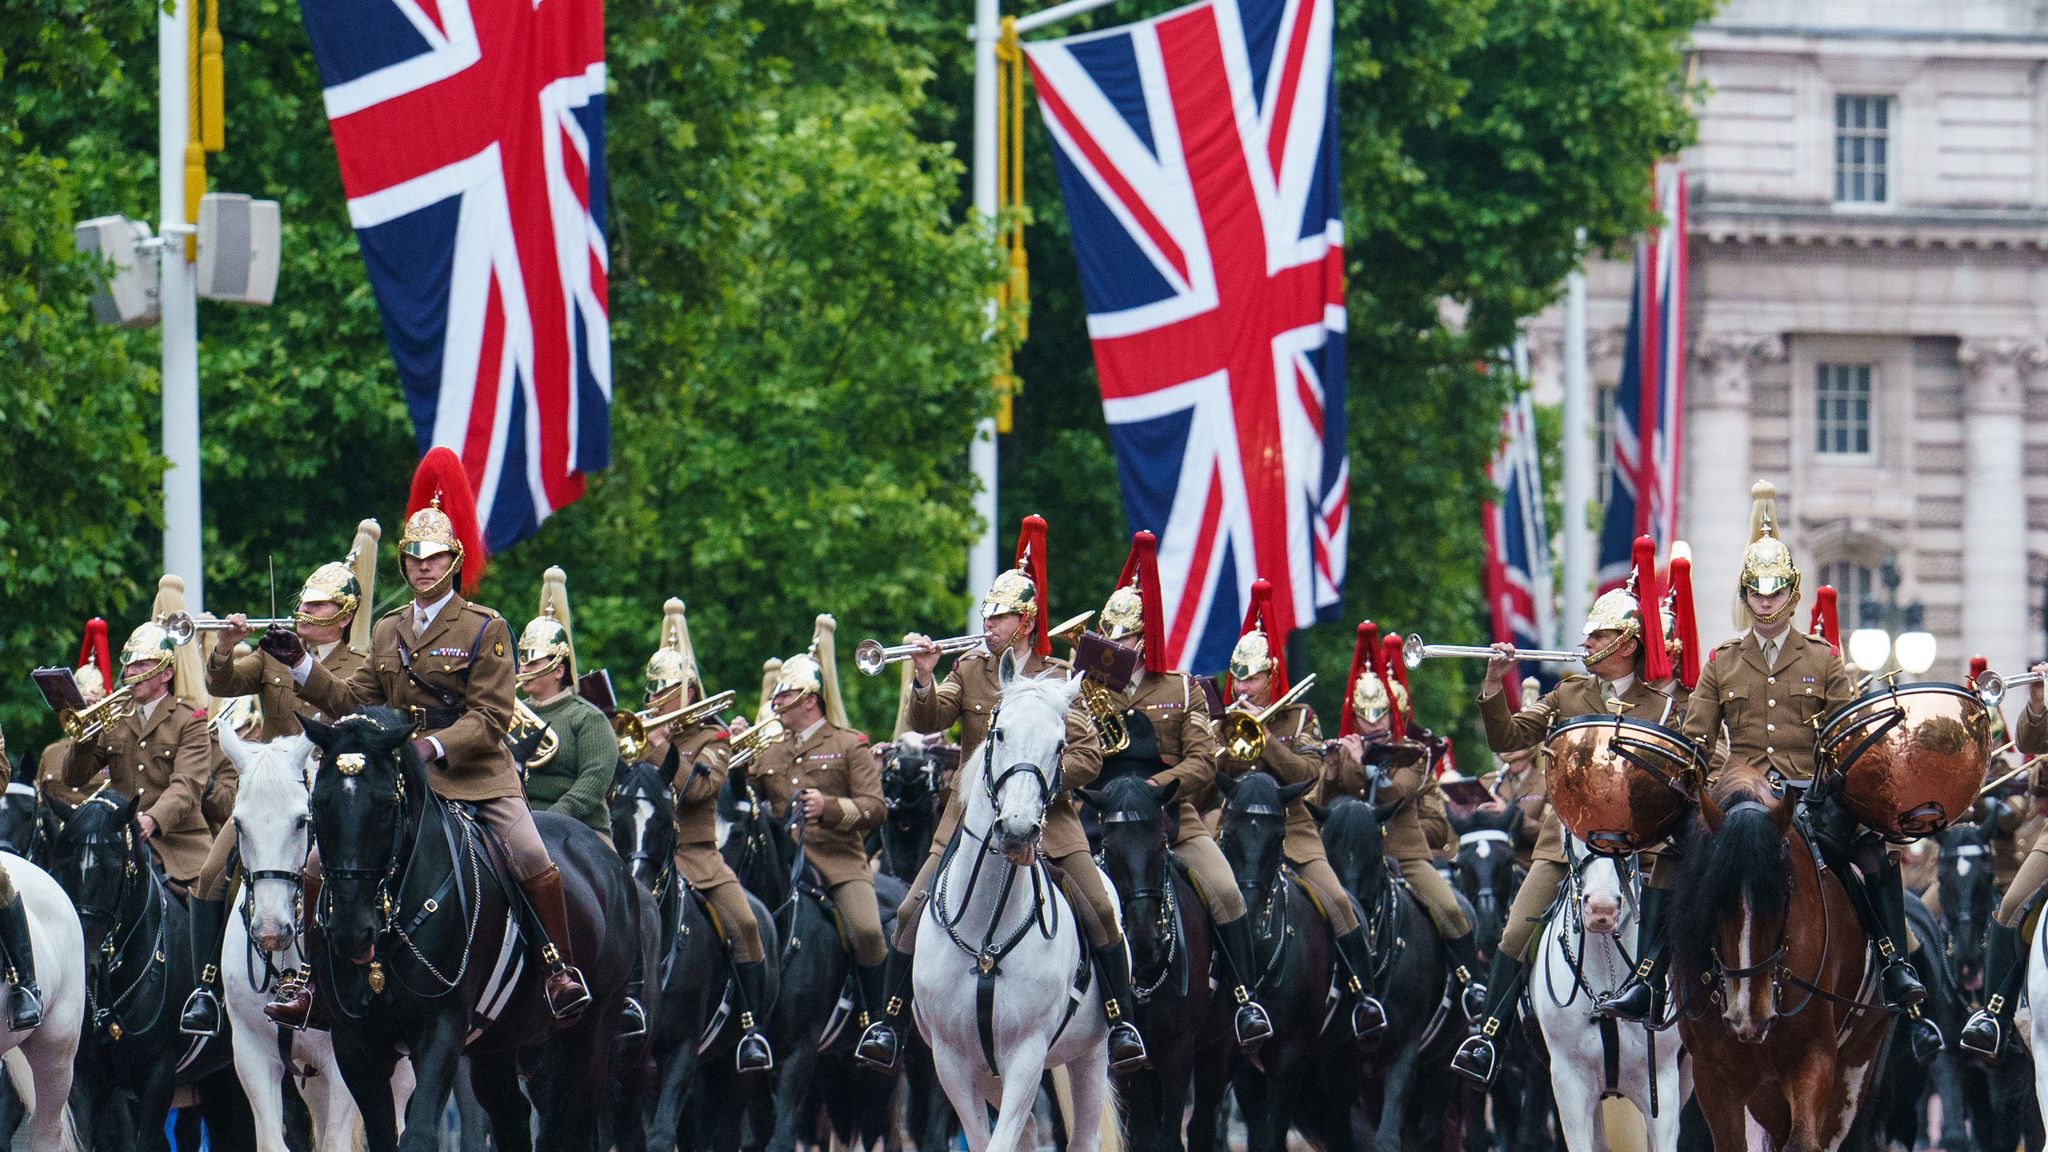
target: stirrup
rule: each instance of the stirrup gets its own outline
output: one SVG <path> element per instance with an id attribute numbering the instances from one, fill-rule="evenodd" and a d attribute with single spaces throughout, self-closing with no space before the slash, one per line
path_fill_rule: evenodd
<path id="1" fill-rule="evenodd" d="M 636 1039 L 647 1034 L 647 1023 L 645 1009 L 635 996 L 625 996 L 621 1014 L 621 1030 L 618 1038 L 624 1040 Z"/>
<path id="2" fill-rule="evenodd" d="M 1966 1052 L 1989 1061 L 1997 1061 L 2004 1045 L 2005 1023 L 2001 1017 L 2002 1003 L 1997 1010 L 1988 1005 L 1975 1011 L 1960 1031 L 1957 1046 Z M 1993 1001 L 1999 1001 L 2000 997 L 1994 996 Z"/>
<path id="3" fill-rule="evenodd" d="M 1376 1041 L 1389 1028 L 1389 1019 L 1383 1003 L 1376 997 L 1360 993 L 1354 1001 L 1351 1016 L 1351 1024 L 1355 1039 L 1362 1042 Z"/>
<path id="4" fill-rule="evenodd" d="M 181 1011 L 179 1030 L 181 1034 L 212 1038 L 221 1035 L 220 1017 L 221 1006 L 218 998 L 207 984 L 201 984 L 193 989 Z M 22 994 L 22 989 L 16 988 L 17 998 Z"/>
<path id="5" fill-rule="evenodd" d="M 1492 1039 L 1482 1031 L 1467 1037 L 1460 1045 L 1449 1063 L 1453 1071 L 1481 1087 L 1489 1087 L 1494 1077 L 1498 1063 L 1498 1055 Z"/>
<path id="6" fill-rule="evenodd" d="M 548 975 L 543 986 L 544 995 L 551 1014 L 558 1022 L 573 1020 L 589 1007 L 591 1000 L 590 994 L 579 969 L 574 966 L 559 963 Z M 557 1003 L 557 988 L 565 990 L 573 989 L 574 995 L 564 1003 Z"/>
<path id="7" fill-rule="evenodd" d="M 1110 1053 L 1110 1067 L 1112 1071 L 1127 1072 L 1149 1067 L 1149 1055 L 1142 1037 L 1136 1027 L 1126 1020 L 1118 1019 L 1111 1023 L 1107 1039 Z"/>
<path id="8" fill-rule="evenodd" d="M 855 1050 L 856 1059 L 881 1072 L 894 1072 L 898 1061 L 900 1050 L 900 1037 L 886 1016 L 870 1023 L 861 1036 Z"/>
<path id="9" fill-rule="evenodd" d="M 1269 1015 L 1260 1003 L 1250 997 L 1248 991 L 1240 984 L 1232 991 L 1238 1003 L 1234 1018 L 1234 1028 L 1237 1041 L 1241 1048 L 1249 1049 L 1271 1038 L 1274 1031 Z"/>
<path id="10" fill-rule="evenodd" d="M 44 1016 L 40 997 L 33 986 L 18 984 L 13 987 L 14 996 L 9 1009 L 8 1027 L 11 1032 L 29 1031 L 41 1026 Z"/>
<path id="11" fill-rule="evenodd" d="M 766 1038 L 758 1030 L 750 1029 L 742 1034 L 735 1049 L 735 1069 L 741 1073 L 771 1071 L 774 1066 L 773 1051 Z"/>

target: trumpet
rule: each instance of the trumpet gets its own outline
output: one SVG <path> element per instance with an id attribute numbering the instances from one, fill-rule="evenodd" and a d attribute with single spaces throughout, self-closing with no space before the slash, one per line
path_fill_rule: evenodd
<path id="1" fill-rule="evenodd" d="M 1403 664 L 1410 669 L 1418 668 L 1426 659 L 1441 658 L 1491 658 L 1497 654 L 1491 647 L 1426 644 L 1419 635 L 1410 634 L 1403 643 Z M 1515 649 L 1513 659 L 1540 662 L 1581 662 L 1586 654 L 1580 651 Z"/>
<path id="2" fill-rule="evenodd" d="M 650 709 L 637 712 L 621 712 L 614 717 L 612 723 L 618 742 L 621 756 L 629 763 L 637 762 L 646 751 L 649 733 L 664 729 L 673 730 L 692 726 L 731 707 L 736 699 L 734 690 L 726 690 L 697 703 L 663 713 Z"/>
<path id="3" fill-rule="evenodd" d="M 192 641 L 198 633 L 227 631 L 232 625 L 225 619 L 196 619 L 188 612 L 178 611 L 167 614 L 161 621 L 161 625 L 174 644 L 182 647 Z M 247 626 L 252 631 L 261 632 L 274 627 L 288 627 L 296 625 L 296 617 L 278 618 L 252 618 L 247 620 Z"/>
<path id="4" fill-rule="evenodd" d="M 1278 713 L 1301 698 L 1315 682 L 1315 673 L 1310 673 L 1292 687 L 1284 695 L 1262 710 L 1254 711 L 1248 708 L 1234 706 L 1226 712 L 1221 722 L 1217 736 L 1219 756 L 1237 761 L 1254 762 L 1261 757 L 1266 741 L 1265 725 Z"/>
<path id="5" fill-rule="evenodd" d="M 779 719 L 772 717 L 749 728 L 745 733 L 731 741 L 731 756 L 729 770 L 742 771 L 749 767 L 768 746 L 784 738 L 786 730 Z"/>
<path id="6" fill-rule="evenodd" d="M 1092 610 L 1082 613 L 1059 624 L 1049 627 L 1048 634 L 1050 638 L 1064 641 L 1071 646 L 1077 643 L 1080 635 L 1085 631 L 1093 618 L 1095 612 Z"/>
<path id="7" fill-rule="evenodd" d="M 65 709 L 58 712 L 59 723 L 66 736 L 76 742 L 89 741 L 110 725 L 134 714 L 137 708 L 130 686 L 122 685 L 99 701 L 80 709 Z"/>
<path id="8" fill-rule="evenodd" d="M 870 638 L 862 641 L 855 649 L 854 659 L 857 667 L 864 675 L 875 676 L 889 665 L 909 659 L 922 651 L 922 645 L 908 644 L 886 647 L 877 640 Z M 972 634 L 933 641 L 932 645 L 942 654 L 954 654 L 966 652 L 984 643 L 984 634 Z"/>
<path id="9" fill-rule="evenodd" d="M 2029 672 L 2006 677 L 1989 670 L 1976 677 L 1975 694 L 1988 707 L 1998 707 L 2010 689 L 2040 682 L 2045 679 L 2041 673 Z"/>

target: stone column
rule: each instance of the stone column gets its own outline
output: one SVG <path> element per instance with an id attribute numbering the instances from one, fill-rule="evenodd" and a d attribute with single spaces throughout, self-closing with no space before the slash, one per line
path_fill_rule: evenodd
<path id="1" fill-rule="evenodd" d="M 1957 358 L 1964 371 L 1964 497 L 1962 587 L 1962 653 L 1942 654 L 1938 668 L 1953 668 L 1972 655 L 1985 655 L 1994 670 L 2021 669 L 2029 648 L 2027 565 L 2027 527 L 2023 451 L 2023 389 L 2028 372 L 2048 361 L 2048 346 L 2032 338 L 1997 337 L 1962 341 Z"/>
<path id="2" fill-rule="evenodd" d="M 1693 370 L 1688 379 L 1683 468 L 1685 483 L 1679 534 L 1692 548 L 1696 610 L 1702 643 L 1715 646 L 1734 633 L 1734 592 L 1747 539 L 1751 484 L 1758 478 L 1751 474 L 1751 383 L 1757 366 L 1783 360 L 1786 351 L 1780 336 L 1730 332 L 1707 332 L 1695 344 Z"/>

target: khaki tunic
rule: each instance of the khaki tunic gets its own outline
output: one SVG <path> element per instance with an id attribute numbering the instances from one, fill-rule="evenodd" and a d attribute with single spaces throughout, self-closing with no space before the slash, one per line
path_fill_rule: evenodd
<path id="1" fill-rule="evenodd" d="M 1258 762 L 1238 760 L 1217 753 L 1217 771 L 1234 779 L 1256 769 L 1274 776 L 1283 786 L 1319 779 L 1322 773 L 1321 730 L 1317 717 L 1307 705 L 1297 702 L 1280 711 L 1266 725 L 1266 740 Z M 1283 852 L 1287 861 L 1296 865 L 1327 859 L 1320 832 L 1307 806 L 1309 792 L 1287 804 Z"/>
<path id="2" fill-rule="evenodd" d="M 1158 674 L 1147 673 L 1127 692 L 1126 711 L 1143 711 L 1154 726 L 1161 760 L 1168 767 L 1148 779 L 1154 786 L 1172 780 L 1179 784 L 1175 799 L 1183 802 L 1174 841 L 1177 845 L 1193 837 L 1213 835 L 1203 816 L 1220 805 L 1215 780 L 1216 738 L 1204 693 L 1186 673 L 1170 672 Z"/>
<path id="3" fill-rule="evenodd" d="M 2048 713 L 2037 712 L 2030 703 L 2023 710 L 2013 735 L 2017 751 L 2022 754 L 2039 756 L 2048 753 Z"/>
<path id="4" fill-rule="evenodd" d="M 808 738 L 789 736 L 766 747 L 747 776 L 778 818 L 786 817 L 794 794 L 808 787 L 827 797 L 820 823 L 805 828 L 804 851 L 830 887 L 871 879 L 862 833 L 880 825 L 886 813 L 877 763 L 865 735 L 821 721 Z"/>
<path id="5" fill-rule="evenodd" d="M 90 742 L 72 744 L 64 764 L 64 782 L 79 788 L 104 768 L 113 788 L 136 799 L 138 813 L 148 814 L 157 823 L 157 832 L 148 840 L 171 879 L 187 883 L 199 875 L 212 842 L 201 800 L 211 770 L 212 746 L 205 721 L 185 702 L 166 696 L 147 720 L 138 712 L 105 728 Z"/>
<path id="6" fill-rule="evenodd" d="M 1813 776 L 1817 732 L 1814 722 L 1853 700 L 1854 689 L 1841 658 L 1824 643 L 1807 637 L 1794 628 L 1782 637 L 1776 668 L 1766 668 L 1753 630 L 1716 647 L 1686 705 L 1683 732 L 1706 748 L 1712 777 L 1718 770 L 1714 749 L 1725 741 L 1728 758 L 1762 768 L 1768 766 L 1789 779 L 1808 780 Z"/>
<path id="7" fill-rule="evenodd" d="M 298 695 L 325 713 L 337 717 L 382 704 L 402 711 L 452 708 L 460 714 L 449 724 L 429 728 L 423 721 L 413 738 L 437 738 L 446 756 L 429 765 L 429 785 L 442 798 L 469 802 L 525 796 L 504 736 L 514 710 L 515 646 L 508 624 L 494 611 L 452 594 L 421 636 L 413 636 L 411 602 L 375 621 L 370 656 L 344 680 L 316 660 Z M 412 673 L 435 692 L 410 679 L 405 662 L 410 660 Z M 444 706 L 440 692 L 453 698 L 454 704 Z"/>
<path id="8" fill-rule="evenodd" d="M 914 687 L 907 716 L 911 729 L 922 732 L 940 732 L 960 724 L 960 747 L 969 753 L 981 747 L 1001 696 L 999 660 L 982 651 L 958 658 L 944 681 L 919 693 Z M 1086 835 L 1068 790 L 1091 785 L 1098 777 L 1103 757 L 1099 739 L 1086 711 L 1077 705 L 1068 711 L 1061 765 L 1063 787 L 1048 805 L 1042 843 L 1045 854 L 1056 860 L 1089 850 Z M 965 808 L 960 793 L 960 780 L 969 778 L 965 772 L 979 773 L 978 763 L 964 766 L 952 785 L 932 842 L 932 853 L 939 854 L 951 841 Z M 1030 676 L 1047 672 L 1070 675 L 1070 665 L 1060 659 L 1040 657 L 1034 652 L 1024 661 L 1023 672 Z"/>
<path id="9" fill-rule="evenodd" d="M 212 769 L 203 793 L 201 807 L 210 833 L 217 836 L 231 820 L 239 783 L 239 770 L 231 759 L 222 751 L 217 738 L 210 738 Z"/>
<path id="10" fill-rule="evenodd" d="M 45 748 L 40 755 L 34 784 L 45 798 L 75 808 L 107 782 L 107 775 L 104 770 L 90 776 L 82 785 L 74 787 L 65 782 L 65 766 L 74 742 L 68 737 L 59 740 Z"/>
<path id="11" fill-rule="evenodd" d="M 206 666 L 205 681 L 207 691 L 217 697 L 258 696 L 263 724 L 257 739 L 263 743 L 301 733 L 298 714 L 309 712 L 309 704 L 302 698 L 290 670 L 274 657 L 260 651 L 237 656 L 231 646 L 217 646 Z M 337 643 L 324 658 L 315 655 L 315 662 L 341 681 L 351 678 L 365 662 L 365 657 L 344 643 Z M 340 717 L 318 710 L 314 718 L 329 722 Z"/>
<path id="12" fill-rule="evenodd" d="M 1398 861 L 1429 861 L 1433 854 L 1416 800 L 1430 779 L 1429 758 L 1421 745 L 1403 741 L 1419 753 L 1414 763 L 1393 768 L 1372 801 L 1394 809 L 1382 827 L 1383 854 Z M 1341 744 L 1332 743 L 1324 755 L 1322 765 L 1322 794 L 1327 802 L 1342 794 L 1364 799 L 1373 781 L 1366 765 Z M 1375 742 L 1368 740 L 1366 746 L 1368 753 Z"/>
<path id="13" fill-rule="evenodd" d="M 713 717 L 678 735 L 676 773 L 669 786 L 677 792 L 674 818 L 677 837 L 677 864 L 687 884 L 702 891 L 734 880 L 733 875 L 719 853 L 716 842 L 716 803 L 729 771 L 731 753 L 729 732 Z"/>
<path id="14" fill-rule="evenodd" d="M 1549 810 L 1546 789 L 1547 753 L 1539 752 L 1535 759 L 1519 770 L 1511 768 L 1500 773 L 1493 792 L 1505 804 L 1520 810 L 1522 818 L 1514 839 L 1517 863 L 1526 869 L 1532 861 L 1533 851 Z"/>

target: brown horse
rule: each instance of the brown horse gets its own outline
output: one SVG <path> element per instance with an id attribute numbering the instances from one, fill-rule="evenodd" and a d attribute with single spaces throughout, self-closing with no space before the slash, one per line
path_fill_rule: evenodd
<path id="1" fill-rule="evenodd" d="M 1781 1152 L 1818 1152 L 1842 1147 L 1880 1070 L 1879 1057 L 1890 1021 L 1875 995 L 1870 946 L 1838 878 L 1826 872 L 1794 814 L 1796 804 L 1751 765 L 1730 763 L 1710 786 L 1685 850 L 1687 868 L 1672 893 L 1673 987 L 1681 991 L 1680 1036 L 1693 1061 L 1696 1094 L 1718 1151 L 1745 1148 L 1745 1112 L 1755 1118 Z"/>

